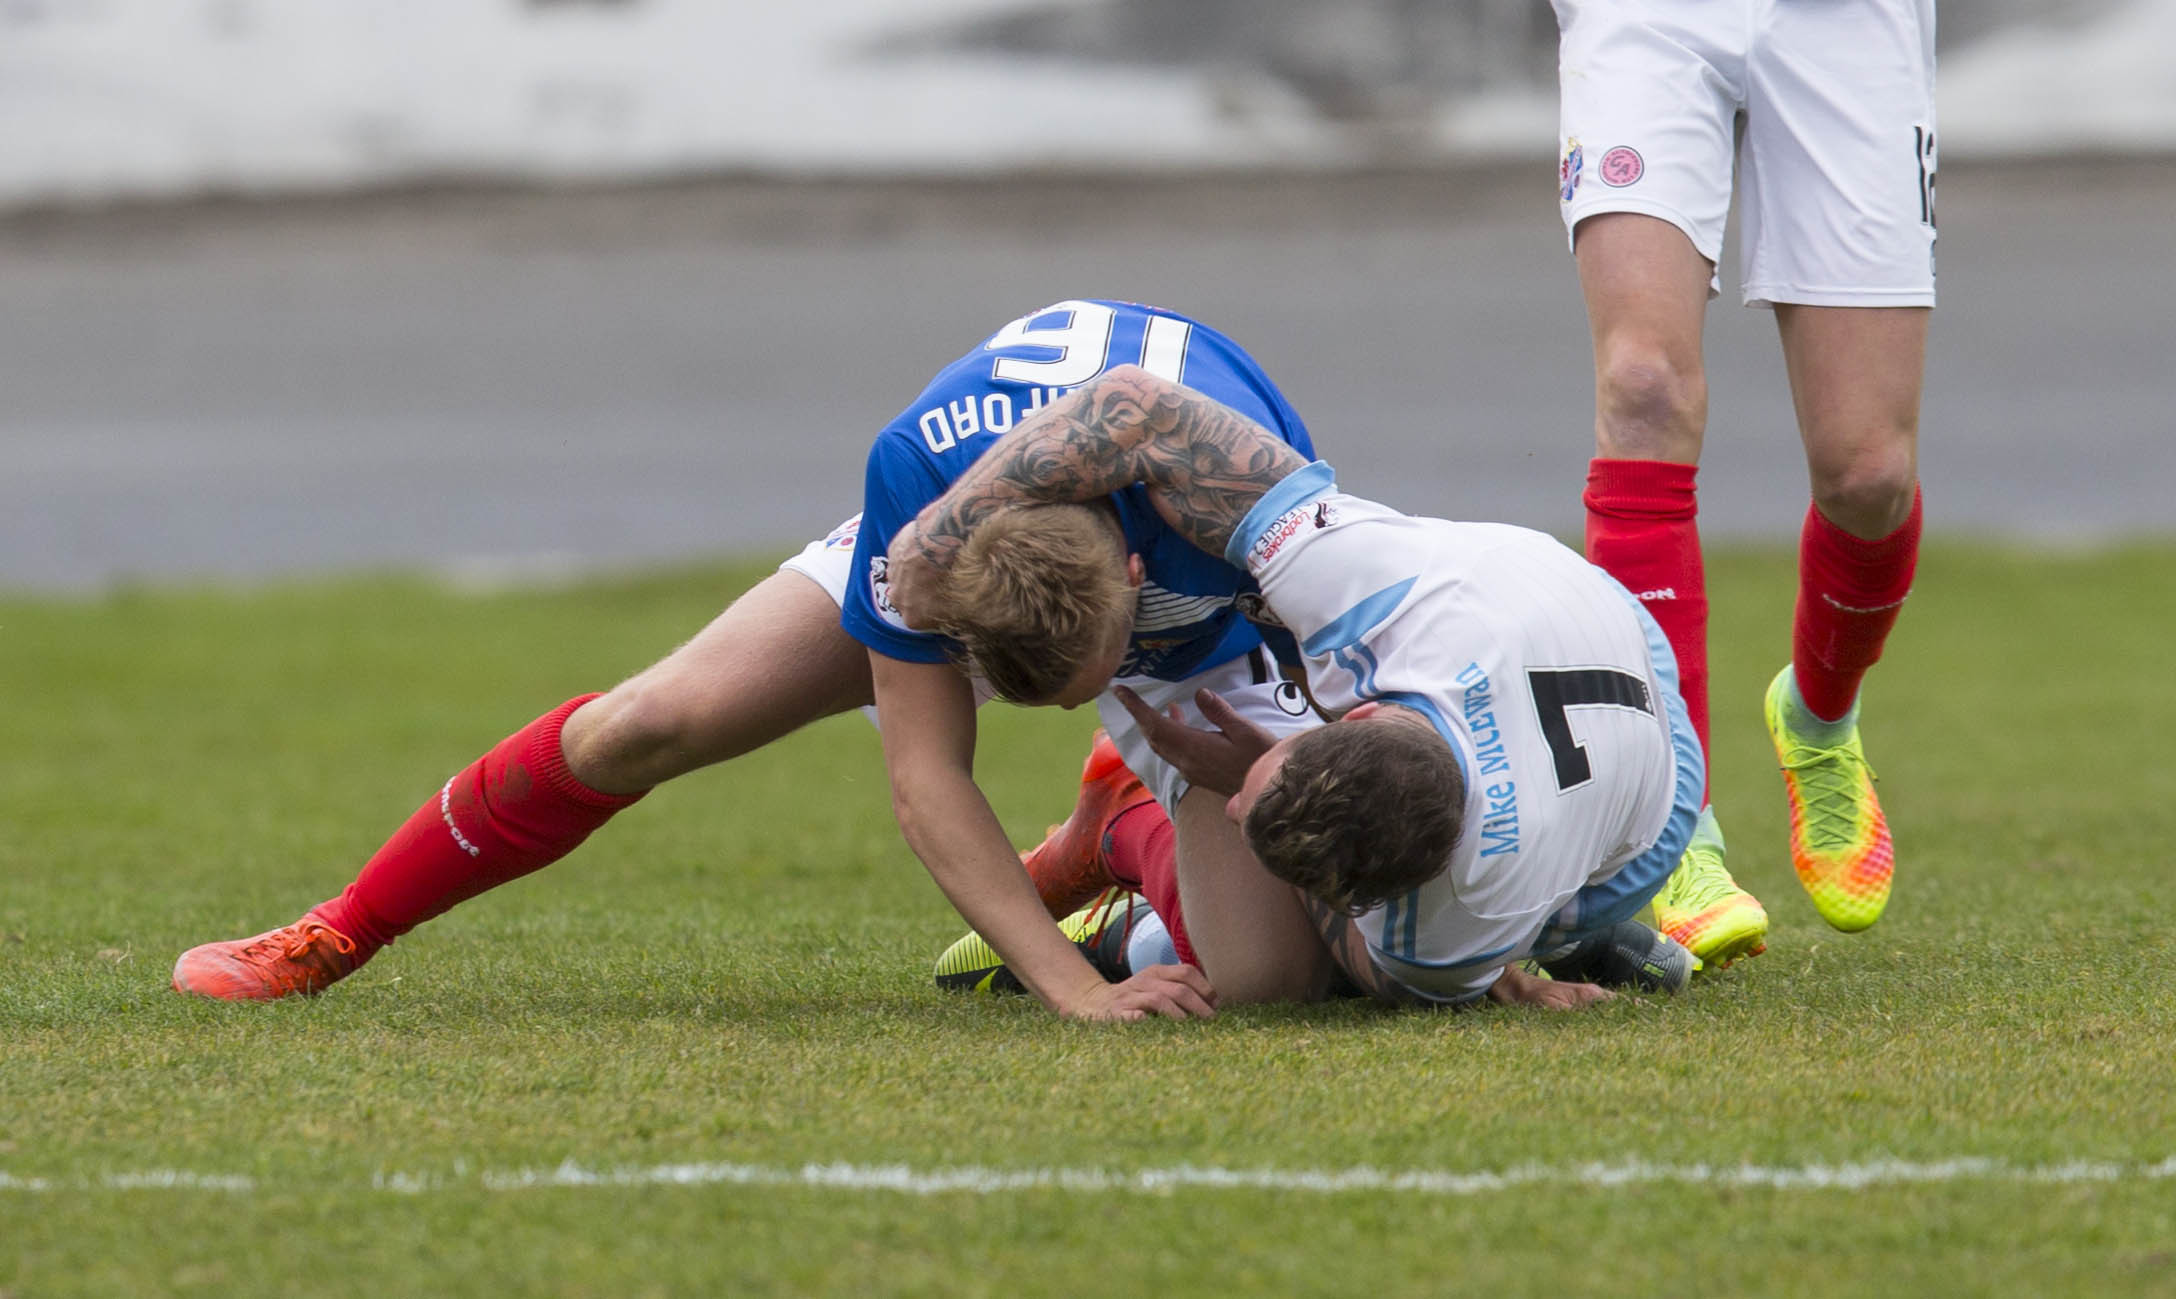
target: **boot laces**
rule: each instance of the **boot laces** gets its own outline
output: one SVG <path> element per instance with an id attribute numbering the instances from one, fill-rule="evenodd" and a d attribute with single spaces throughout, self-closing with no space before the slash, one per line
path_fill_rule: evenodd
<path id="1" fill-rule="evenodd" d="M 1692 911 L 1700 911 L 1726 899 L 1739 890 L 1722 865 L 1719 855 L 1706 847 L 1694 847 L 1685 854 L 1681 868 L 1675 877 L 1669 901 L 1680 908 Z"/>
<path id="2" fill-rule="evenodd" d="M 1780 765 L 1783 770 L 1795 774 L 1800 798 L 1805 810 L 1804 824 L 1835 833 L 1838 827 L 1855 827 L 1865 786 L 1879 778 L 1861 753 L 1847 746 L 1823 747 L 1796 745 Z M 1840 837 L 1848 839 L 1852 831 L 1845 830 Z"/>
<path id="3" fill-rule="evenodd" d="M 293 961 L 304 959 L 314 954 L 321 941 L 326 942 L 341 956 L 352 955 L 356 949 L 354 941 L 331 927 L 315 920 L 304 920 L 270 933 L 244 948 L 239 955 L 246 960 L 263 960 L 270 957 Z"/>
<path id="4" fill-rule="evenodd" d="M 1084 940 L 1100 941 L 1114 921 L 1121 921 L 1124 927 L 1121 934 L 1121 941 L 1129 940 L 1134 926 L 1134 909 L 1131 904 L 1133 892 L 1115 885 L 1104 890 L 1094 902 L 1088 922 L 1083 931 Z"/>

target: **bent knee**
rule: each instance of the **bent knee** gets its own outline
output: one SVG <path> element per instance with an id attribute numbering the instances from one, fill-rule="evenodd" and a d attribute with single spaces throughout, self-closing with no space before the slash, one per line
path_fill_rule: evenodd
<path id="1" fill-rule="evenodd" d="M 584 706 L 563 733 L 562 744 L 569 768 L 581 781 L 604 790 L 644 789 L 705 764 L 703 729 L 699 712 L 675 692 L 639 676 Z"/>

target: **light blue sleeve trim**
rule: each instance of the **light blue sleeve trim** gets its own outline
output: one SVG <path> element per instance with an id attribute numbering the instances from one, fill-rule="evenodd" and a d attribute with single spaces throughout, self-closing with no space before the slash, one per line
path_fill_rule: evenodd
<path id="1" fill-rule="evenodd" d="M 1324 461 L 1316 460 L 1272 486 L 1247 513 L 1227 544 L 1223 557 L 1234 567 L 1246 572 L 1245 555 L 1271 523 L 1287 512 L 1335 490 L 1334 469 Z"/>

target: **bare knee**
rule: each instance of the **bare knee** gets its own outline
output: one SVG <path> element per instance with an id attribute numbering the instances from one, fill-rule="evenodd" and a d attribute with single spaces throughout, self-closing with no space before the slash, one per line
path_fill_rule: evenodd
<path id="1" fill-rule="evenodd" d="M 837 606 L 816 583 L 797 573 L 781 572 L 758 583 L 674 653 L 575 712 L 563 733 L 562 746 L 571 771 L 580 780 L 606 792 L 633 792 L 757 749 L 818 718 L 871 702 L 868 653 L 839 627 Z"/>
<path id="2" fill-rule="evenodd" d="M 571 773 L 589 787 L 611 793 L 630 793 L 643 790 L 715 760 L 701 758 L 701 738 L 692 706 L 668 686 L 640 675 L 578 709 L 562 730 L 562 750 Z"/>
<path id="3" fill-rule="evenodd" d="M 1811 483 L 1814 503 L 1823 516 L 1850 534 L 1871 540 L 1886 536 L 1904 523 L 1910 512 L 1917 490 L 1916 464 L 1907 447 L 1863 449 L 1831 465 L 1815 465 Z"/>
<path id="4" fill-rule="evenodd" d="M 1707 394 L 1704 374 L 1697 362 L 1673 357 L 1667 348 L 1629 342 L 1605 347 L 1597 366 L 1597 441 L 1599 453 L 1614 458 L 1671 460 L 1686 463 L 1697 463 L 1706 416 Z"/>

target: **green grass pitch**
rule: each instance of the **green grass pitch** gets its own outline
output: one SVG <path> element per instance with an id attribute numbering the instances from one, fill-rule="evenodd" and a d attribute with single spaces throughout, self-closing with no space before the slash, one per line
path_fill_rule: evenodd
<path id="1" fill-rule="evenodd" d="M 2166 749 L 2176 714 L 2176 548 L 2156 544 L 2059 557 L 1952 544 L 1930 547 L 1908 612 L 1868 688 L 1865 731 L 1900 847 L 1890 915 L 1863 936 L 1827 932 L 1787 871 L 1781 790 L 1759 721 L 1759 693 L 1787 651 L 1792 557 L 1777 548 L 1712 555 L 1716 794 L 1737 871 L 1775 917 L 1770 951 L 1669 1001 L 1623 1000 L 1586 1015 L 1388 1013 L 1354 1005 L 1233 1011 L 1208 1024 L 1066 1025 L 1024 1002 L 939 994 L 927 970 L 960 925 L 892 829 L 876 737 L 851 716 L 653 794 L 567 861 L 429 924 L 317 1002 L 235 1007 L 180 999 L 165 978 L 184 946 L 280 924 L 345 884 L 366 854 L 455 768 L 554 702 L 632 672 L 693 631 L 762 570 L 746 566 L 481 596 L 405 579 L 0 603 L 0 1295 L 807 1294 L 2123 1294 L 2176 1293 L 2176 761 Z M 990 709 L 979 763 L 1000 815 L 1023 844 L 1066 811 L 1089 716 Z"/>

